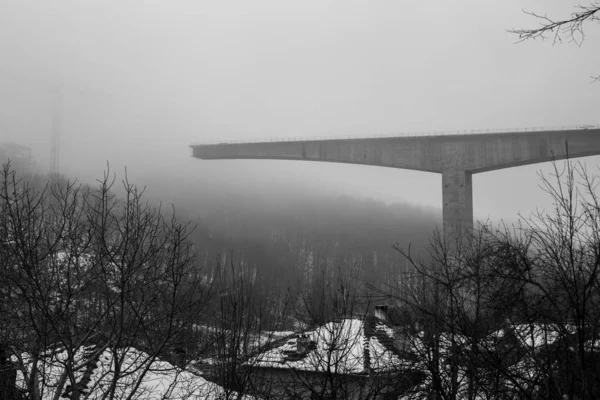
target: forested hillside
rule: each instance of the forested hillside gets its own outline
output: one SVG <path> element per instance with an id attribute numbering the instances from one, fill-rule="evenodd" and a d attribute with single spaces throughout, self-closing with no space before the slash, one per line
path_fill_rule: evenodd
<path id="1" fill-rule="evenodd" d="M 193 219 L 197 224 L 194 240 L 207 265 L 219 255 L 233 257 L 233 261 L 252 271 L 257 280 L 265 285 L 283 284 L 293 286 L 301 283 L 308 284 L 317 272 L 341 269 L 358 269 L 365 283 L 379 284 L 394 281 L 404 270 L 404 260 L 392 247 L 395 243 L 406 248 L 410 243 L 417 254 L 426 249 L 430 234 L 434 230 L 440 215 L 438 210 L 420 208 L 410 204 L 387 205 L 381 202 L 344 197 L 309 195 L 294 197 L 280 194 L 276 199 L 257 194 L 241 199 L 234 197 L 224 198 L 217 202 L 198 207 L 198 216 Z"/>

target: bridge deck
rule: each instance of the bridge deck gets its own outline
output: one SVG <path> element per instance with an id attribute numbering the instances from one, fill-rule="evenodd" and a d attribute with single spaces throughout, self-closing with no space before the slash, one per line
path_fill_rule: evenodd
<path id="1" fill-rule="evenodd" d="M 192 145 L 193 157 L 209 160 L 222 159 L 263 159 L 316 161 L 359 164 L 417 170 L 442 174 L 442 180 L 444 231 L 449 233 L 471 227 L 473 223 L 472 184 L 471 174 L 571 157 L 573 158 L 600 154 L 600 126 L 580 129 L 461 134 L 457 135 L 435 135 L 368 138 L 284 141 L 245 143 L 229 143 Z"/>
<path id="2" fill-rule="evenodd" d="M 261 159 L 317 161 L 371 165 L 440 173 L 449 165 L 460 164 L 464 170 L 475 173 L 548 161 L 553 158 L 562 159 L 568 155 L 573 158 L 600 154 L 600 128 L 587 129 L 483 134 L 474 134 L 343 139 L 307 140 L 243 143 L 231 143 L 192 145 L 193 157 L 204 159 Z"/>

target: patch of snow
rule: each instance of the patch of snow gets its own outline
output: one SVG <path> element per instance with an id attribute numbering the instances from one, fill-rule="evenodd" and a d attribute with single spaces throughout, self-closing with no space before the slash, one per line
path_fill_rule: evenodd
<path id="1" fill-rule="evenodd" d="M 132 399 L 158 400 L 167 399 L 177 400 L 196 399 L 216 400 L 221 398 L 224 393 L 223 388 L 192 373 L 174 366 L 168 362 L 156 359 L 150 363 L 148 354 L 131 347 L 117 350 L 118 358 L 122 360 L 119 375 L 115 382 L 114 355 L 113 350 L 107 349 L 102 352 L 89 377 L 89 382 L 85 383 L 86 395 L 81 399 L 101 399 L 108 393 L 114 384 L 115 398 L 126 398 L 134 392 Z M 41 389 L 43 400 L 53 399 L 61 378 L 65 373 L 66 351 L 62 350 L 53 356 L 40 362 L 40 381 L 43 382 Z M 75 356 L 76 364 L 85 363 L 85 350 L 81 349 Z M 19 371 L 17 377 L 17 385 L 25 390 L 25 384 L 23 371 Z M 76 381 L 81 382 L 86 368 L 80 368 L 75 373 Z M 31 364 L 31 359 L 25 356 L 24 361 Z M 62 391 L 63 393 L 69 383 L 68 379 Z M 243 396 L 248 400 L 252 397 Z"/>
<path id="2" fill-rule="evenodd" d="M 315 348 L 309 351 L 299 359 L 295 358 L 291 359 L 285 355 L 294 347 L 287 342 L 277 347 L 262 353 L 249 362 L 256 366 L 283 368 L 311 371 L 324 371 L 329 370 L 339 373 L 365 373 L 365 345 L 369 345 L 370 368 L 378 370 L 390 370 L 398 367 L 402 363 L 396 354 L 385 348 L 375 336 L 365 337 L 363 320 L 357 319 L 345 319 L 338 322 L 330 322 L 311 331 L 305 333 L 315 344 Z"/>
<path id="3" fill-rule="evenodd" d="M 535 324 L 520 324 L 513 327 L 516 336 L 521 342 L 525 346 L 534 350 L 546 346 L 553 344 L 558 339 L 560 335 L 557 327 L 551 325 Z"/>

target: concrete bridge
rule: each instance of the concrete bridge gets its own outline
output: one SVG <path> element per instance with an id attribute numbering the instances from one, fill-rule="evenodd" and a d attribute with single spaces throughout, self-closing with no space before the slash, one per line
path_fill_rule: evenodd
<path id="1" fill-rule="evenodd" d="M 492 133 L 410 136 L 350 139 L 305 140 L 245 143 L 227 143 L 192 145 L 193 157 L 207 160 L 222 159 L 262 159 L 315 161 L 358 164 L 416 170 L 442 174 L 443 228 L 446 234 L 457 233 L 473 225 L 472 174 L 560 159 L 590 156 L 600 154 L 600 126 L 587 126 L 582 128 Z"/>

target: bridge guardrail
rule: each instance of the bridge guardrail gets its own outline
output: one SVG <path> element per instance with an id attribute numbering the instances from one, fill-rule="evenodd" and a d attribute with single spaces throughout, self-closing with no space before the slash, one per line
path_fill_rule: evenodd
<path id="1" fill-rule="evenodd" d="M 356 139 L 388 138 L 403 137 L 426 136 L 439 136 L 469 134 L 502 133 L 531 132 L 575 130 L 600 129 L 600 124 L 578 125 L 551 127 L 504 128 L 497 128 L 489 129 L 442 131 L 420 132 L 389 133 L 370 135 L 353 135 L 301 137 L 277 137 L 249 139 L 218 140 L 214 140 L 199 142 L 192 142 L 191 146 L 222 144 L 234 144 L 257 143 L 304 141 Z"/>

